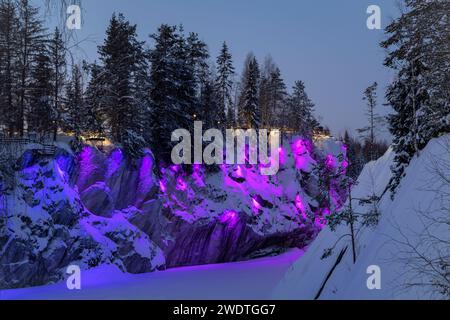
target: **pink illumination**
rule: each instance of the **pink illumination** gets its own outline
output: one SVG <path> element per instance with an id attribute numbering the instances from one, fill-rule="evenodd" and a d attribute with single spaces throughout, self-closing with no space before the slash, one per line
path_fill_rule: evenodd
<path id="1" fill-rule="evenodd" d="M 185 181 L 180 177 L 177 180 L 177 184 L 176 189 L 181 191 L 185 191 L 187 189 L 187 185 Z"/>
<path id="2" fill-rule="evenodd" d="M 335 166 L 335 160 L 333 156 L 334 155 L 328 154 L 326 158 L 325 164 L 328 169 L 333 169 Z"/>
<path id="3" fill-rule="evenodd" d="M 149 155 L 145 155 L 142 160 L 139 172 L 139 183 L 138 190 L 143 194 L 149 192 L 153 184 L 153 174 L 152 176 L 153 161 L 152 157 Z"/>
<path id="4" fill-rule="evenodd" d="M 281 147 L 278 148 L 279 157 L 279 161 L 280 165 L 284 166 L 286 163 L 286 155 L 284 149 Z"/>
<path id="5" fill-rule="evenodd" d="M 120 149 L 116 149 L 111 153 L 109 158 L 108 161 L 107 176 L 105 177 L 109 178 L 113 176 L 119 169 L 122 163 L 123 159 L 123 154 L 121 150 Z"/>
<path id="6" fill-rule="evenodd" d="M 196 185 L 200 187 L 205 187 L 206 185 L 204 181 L 204 176 L 202 170 L 202 168 L 200 164 L 194 164 L 193 169 L 192 177 Z"/>
<path id="7" fill-rule="evenodd" d="M 296 169 L 300 170 L 304 170 L 309 167 L 308 166 L 310 162 L 309 153 L 309 145 L 307 140 L 303 140 L 301 139 L 294 142 L 291 147 L 293 156 L 295 161 Z"/>
<path id="8" fill-rule="evenodd" d="M 159 182 L 160 190 L 164 193 L 166 193 L 166 186 L 164 182 L 160 180 Z"/>
<path id="9" fill-rule="evenodd" d="M 317 228 L 322 229 L 324 228 L 326 224 L 326 220 L 318 217 L 316 217 L 314 222 Z"/>
<path id="10" fill-rule="evenodd" d="M 240 165 L 238 165 L 236 171 L 237 176 L 239 177 L 243 177 L 242 169 Z"/>
<path id="11" fill-rule="evenodd" d="M 295 205 L 300 212 L 303 218 L 306 219 L 308 218 L 306 214 L 306 212 L 304 204 L 300 196 L 301 195 L 297 195 L 295 201 Z"/>
<path id="12" fill-rule="evenodd" d="M 261 209 L 262 209 L 262 205 L 254 198 L 252 198 L 252 202 L 253 210 L 255 214 L 258 214 Z"/>
<path id="13" fill-rule="evenodd" d="M 230 210 L 226 210 L 219 218 L 220 222 L 228 225 L 228 227 L 233 228 L 237 223 L 239 219 L 239 218 L 238 214 L 234 211 Z"/>
<path id="14" fill-rule="evenodd" d="M 348 168 L 349 164 L 347 160 L 345 160 L 342 162 L 342 166 L 344 169 Z"/>

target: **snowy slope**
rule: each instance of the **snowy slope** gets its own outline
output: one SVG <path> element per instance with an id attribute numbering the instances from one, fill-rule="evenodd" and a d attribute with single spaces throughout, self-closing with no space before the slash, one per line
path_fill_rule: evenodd
<path id="1" fill-rule="evenodd" d="M 333 233 L 328 227 L 323 230 L 301 258 L 292 266 L 274 292 L 273 298 L 294 299 L 311 299 L 315 298 L 342 249 L 348 246 L 348 250 L 327 281 L 319 299 L 413 299 L 442 298 L 435 289 L 422 284 L 432 281 L 428 274 L 415 272 L 418 261 L 413 253 L 412 247 L 431 257 L 439 252 L 449 257 L 450 247 L 436 243 L 432 244 L 419 242 L 424 239 L 418 236 L 425 232 L 424 225 L 431 225 L 423 214 L 441 217 L 449 213 L 438 210 L 442 207 L 441 195 L 449 190 L 449 185 L 444 186 L 435 171 L 436 166 L 442 169 L 443 177 L 450 178 L 450 148 L 450 135 L 432 140 L 419 156 L 412 160 L 393 201 L 389 192 L 385 192 L 379 204 L 381 217 L 378 225 L 372 229 L 364 229 L 357 235 L 357 262 L 353 265 L 349 241 L 345 238 L 338 242 L 331 257 L 321 260 L 324 250 L 333 246 L 342 235 L 348 232 L 347 226 L 341 226 Z M 379 196 L 383 194 L 390 177 L 390 168 L 393 158 L 393 153 L 390 149 L 384 156 L 375 162 L 370 163 L 365 167 L 353 192 L 354 197 L 371 195 L 373 191 Z M 381 290 L 369 290 L 366 283 L 369 276 L 366 272 L 370 265 L 378 265 L 381 269 Z M 441 224 L 430 230 L 430 234 L 448 242 L 450 233 L 448 226 Z M 418 283 L 421 285 L 411 287 L 406 284 Z M 406 246 L 404 242 L 409 242 L 413 247 Z"/>
<path id="2" fill-rule="evenodd" d="M 135 275 L 123 273 L 112 265 L 104 265 L 97 268 L 82 272 L 81 285 L 81 290 L 69 291 L 64 282 L 48 286 L 0 291 L 0 300 L 20 299 L 18 300 L 34 299 L 139 299 L 268 299 L 280 279 L 292 263 L 304 253 L 298 249 L 294 249 L 284 254 L 274 257 L 269 257 L 242 262 L 176 268 L 165 271 Z"/>

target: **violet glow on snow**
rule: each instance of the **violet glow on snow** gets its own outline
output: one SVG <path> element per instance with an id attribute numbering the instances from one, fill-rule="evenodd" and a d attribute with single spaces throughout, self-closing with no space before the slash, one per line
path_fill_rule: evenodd
<path id="1" fill-rule="evenodd" d="M 309 160 L 308 157 L 306 157 L 309 153 L 309 145 L 308 141 L 303 139 L 299 139 L 299 140 L 294 141 L 291 147 L 292 152 L 294 157 L 296 168 L 297 169 L 299 170 L 306 169 L 309 164 Z"/>
<path id="2" fill-rule="evenodd" d="M 291 144 L 292 156 L 295 161 L 295 169 L 306 172 L 311 172 L 311 166 L 320 161 L 324 164 L 327 170 L 336 177 L 332 179 L 328 192 L 332 203 L 324 204 L 326 208 L 320 207 L 316 209 L 310 208 L 308 201 L 302 198 L 301 194 L 294 194 L 290 208 L 304 220 L 314 223 L 317 228 L 323 228 L 326 223 L 326 216 L 342 207 L 345 196 L 345 190 L 339 190 L 340 175 L 348 165 L 347 159 L 342 160 L 340 156 L 329 154 L 319 160 L 314 158 L 315 148 L 309 139 L 298 139 Z M 264 164 L 256 165 L 243 164 L 235 165 L 221 164 L 219 168 L 223 185 L 227 192 L 233 192 L 241 195 L 250 211 L 256 216 L 264 213 L 267 209 L 262 206 L 263 196 L 268 194 L 275 197 L 282 197 L 286 195 L 285 187 L 278 183 L 278 176 L 269 177 L 261 175 L 259 169 Z M 172 208 L 174 213 L 187 220 L 196 219 L 190 204 L 195 195 L 202 188 L 206 188 L 205 177 L 205 166 L 200 164 L 194 164 L 190 174 L 184 171 L 181 165 L 173 165 L 166 167 L 160 167 L 161 176 L 158 182 L 161 193 L 165 198 L 163 206 Z M 231 208 L 219 215 L 220 221 L 234 227 L 239 219 L 239 215 Z M 141 172 L 150 172 L 154 163 L 150 159 L 142 159 Z M 287 160 L 286 149 L 279 147 L 280 165 L 285 166 Z M 248 147 L 245 155 L 248 160 Z M 345 156 L 345 149 L 343 147 L 342 151 Z"/>
<path id="3" fill-rule="evenodd" d="M 335 168 L 336 164 L 335 165 L 335 160 L 333 156 L 334 155 L 328 154 L 325 161 L 325 166 L 326 164 L 327 169 L 332 170 Z"/>
<path id="4" fill-rule="evenodd" d="M 108 162 L 107 174 L 106 177 L 109 178 L 113 176 L 119 169 L 122 164 L 124 158 L 122 150 L 118 149 L 115 149 L 110 155 Z"/>
<path id="5" fill-rule="evenodd" d="M 166 183 L 162 180 L 160 180 L 159 183 L 159 185 L 161 192 L 166 193 L 167 189 L 166 187 Z"/>
<path id="6" fill-rule="evenodd" d="M 88 146 L 84 146 L 82 150 L 78 156 L 78 159 L 80 170 L 77 183 L 79 186 L 81 192 L 84 189 L 85 185 L 88 180 L 92 175 L 96 169 L 96 165 L 94 162 L 94 152 L 92 148 Z"/>
<path id="7" fill-rule="evenodd" d="M 239 220 L 239 216 L 238 216 L 237 212 L 236 212 L 232 210 L 227 210 L 220 216 L 219 221 L 224 224 L 227 224 L 228 227 L 231 228 L 235 227 Z"/>
<path id="8" fill-rule="evenodd" d="M 60 155 L 57 156 L 55 160 L 55 164 L 58 172 L 62 180 L 64 181 L 68 178 L 67 176 L 67 172 L 68 172 L 72 162 L 70 157 L 69 156 L 60 154 Z"/>
<path id="9" fill-rule="evenodd" d="M 236 175 L 240 178 L 244 177 L 243 176 L 242 168 L 241 165 L 237 165 L 236 171 Z"/>
<path id="10" fill-rule="evenodd" d="M 252 201 L 253 210 L 255 214 L 259 214 L 260 210 L 262 209 L 262 205 L 259 203 L 255 197 L 254 198 L 253 196 Z"/>
<path id="11" fill-rule="evenodd" d="M 187 189 L 187 184 L 183 179 L 182 177 L 178 177 L 177 182 L 176 189 L 182 191 L 186 191 Z"/>
<path id="12" fill-rule="evenodd" d="M 144 194 L 148 192 L 151 188 L 153 184 L 152 167 L 153 169 L 153 159 L 151 155 L 147 153 L 148 154 L 145 154 L 141 161 L 141 163 L 139 171 L 139 184 L 138 189 L 140 193 Z"/>
<path id="13" fill-rule="evenodd" d="M 279 147 L 278 149 L 279 157 L 279 162 L 281 166 L 284 166 L 286 163 L 286 155 L 285 151 L 283 147 Z"/>
<path id="14" fill-rule="evenodd" d="M 302 216 L 306 221 L 308 218 L 306 214 L 306 209 L 304 204 L 300 196 L 301 195 L 297 195 L 295 199 L 295 205 L 296 207 L 300 212 Z"/>
<path id="15" fill-rule="evenodd" d="M 193 166 L 193 170 L 192 177 L 194 181 L 198 187 L 206 187 L 206 185 L 204 181 L 204 175 L 202 170 L 202 166 L 199 164 L 194 164 Z"/>

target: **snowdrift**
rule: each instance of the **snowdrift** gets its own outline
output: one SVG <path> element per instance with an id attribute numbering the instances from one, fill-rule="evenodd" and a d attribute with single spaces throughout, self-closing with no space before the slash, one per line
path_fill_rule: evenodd
<path id="1" fill-rule="evenodd" d="M 450 255 L 450 229 L 448 223 L 448 217 L 450 164 L 450 134 L 431 141 L 421 153 L 412 160 L 393 200 L 390 193 L 386 188 L 391 175 L 391 167 L 394 155 L 391 149 L 380 159 L 366 165 L 353 191 L 353 197 L 363 197 L 375 194 L 382 197 L 379 204 L 381 216 L 378 225 L 373 228 L 362 228 L 357 235 L 357 262 L 353 264 L 349 238 L 344 236 L 348 231 L 348 226 L 342 225 L 333 233 L 327 226 L 308 248 L 306 253 L 287 272 L 274 292 L 272 297 L 278 299 L 422 299 L 444 298 L 445 289 L 439 287 L 439 281 L 448 281 L 449 266 L 438 262 L 440 256 L 448 259 Z M 379 266 L 381 271 L 381 289 L 368 289 L 367 280 L 371 276 L 367 272 L 368 267 L 374 265 Z M 334 247 L 333 254 L 325 259 L 321 259 L 325 249 Z M 337 265 L 339 255 L 347 246 L 348 250 Z"/>

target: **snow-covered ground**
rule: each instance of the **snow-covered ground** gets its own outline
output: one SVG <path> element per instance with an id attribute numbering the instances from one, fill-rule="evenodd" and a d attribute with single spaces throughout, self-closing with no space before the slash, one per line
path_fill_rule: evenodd
<path id="1" fill-rule="evenodd" d="M 342 249 L 348 245 L 348 250 L 327 281 L 319 299 L 439 299 L 443 298 L 435 289 L 426 284 L 437 280 L 431 277 L 440 266 L 423 266 L 424 262 L 416 254 L 422 254 L 424 258 L 433 259 L 440 255 L 448 260 L 450 256 L 450 229 L 448 225 L 448 208 L 450 187 L 448 180 L 450 176 L 450 134 L 437 139 L 432 140 L 422 152 L 419 157 L 415 157 L 410 164 L 393 201 L 389 192 L 385 192 L 379 204 L 381 215 L 378 225 L 373 228 L 364 228 L 357 234 L 357 262 L 353 265 L 349 236 L 337 241 L 340 237 L 348 232 L 349 227 L 344 225 L 333 232 L 327 227 L 317 237 L 303 256 L 288 271 L 276 289 L 273 298 L 290 299 L 313 299 L 319 291 Z M 375 162 L 370 163 L 365 167 L 353 192 L 354 197 L 362 197 L 370 195 L 374 192 L 378 197 L 382 195 L 391 176 L 390 171 L 394 154 L 390 149 L 384 156 Z M 379 266 L 381 273 L 381 289 L 368 290 L 367 281 L 368 277 L 367 268 L 373 265 Z M 333 255 L 325 259 L 321 259 L 325 249 L 332 247 L 337 243 Z M 430 218 L 445 219 L 447 223 L 431 223 Z M 358 206 L 355 211 L 363 209 Z M 436 170 L 440 170 L 441 178 Z M 444 183 L 442 178 L 447 179 Z"/>
<path id="2" fill-rule="evenodd" d="M 269 299 L 274 289 L 289 267 L 304 253 L 300 250 L 294 249 L 279 256 L 262 258 L 243 262 L 187 267 L 171 269 L 164 271 L 135 275 L 123 273 L 112 265 L 108 265 L 82 272 L 81 283 L 82 289 L 73 291 L 67 289 L 65 282 L 49 286 L 0 291 L 0 299 L 18 299 L 22 300 L 33 299 L 156 299 L 242 299 Z"/>

